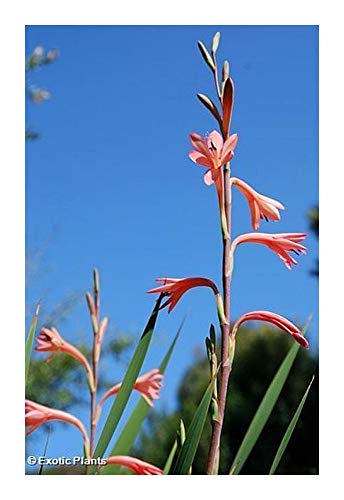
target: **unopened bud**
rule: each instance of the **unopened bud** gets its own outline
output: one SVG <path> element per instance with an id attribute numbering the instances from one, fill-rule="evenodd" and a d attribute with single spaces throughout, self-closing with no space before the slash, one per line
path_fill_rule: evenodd
<path id="1" fill-rule="evenodd" d="M 214 56 L 218 48 L 220 40 L 220 32 L 218 32 L 214 35 L 212 43 L 212 52 L 213 56 Z"/>
<path id="2" fill-rule="evenodd" d="M 48 91 L 44 90 L 34 90 L 32 91 L 31 92 L 31 98 L 34 103 L 38 104 L 50 98 L 50 94 Z"/>
<path id="3" fill-rule="evenodd" d="M 228 353 L 228 359 L 230 366 L 232 366 L 235 352 L 235 342 L 236 344 L 235 337 L 229 336 Z"/>
<path id="4" fill-rule="evenodd" d="M 223 300 L 221 295 L 219 292 L 215 297 L 218 315 L 221 325 L 226 324 L 228 324 L 228 321 L 225 315 L 224 310 Z"/>
<path id="5" fill-rule="evenodd" d="M 37 58 L 41 58 L 43 55 L 44 51 L 43 47 L 39 46 L 37 46 L 34 50 L 32 54 L 32 57 Z"/>
<path id="6" fill-rule="evenodd" d="M 222 119 L 218 110 L 215 104 L 206 95 L 198 93 L 197 96 L 198 98 L 202 103 L 213 115 L 218 122 L 221 128 L 222 124 Z"/>
<path id="7" fill-rule="evenodd" d="M 222 83 L 224 84 L 229 76 L 229 62 L 226 60 L 223 65 L 222 74 Z"/>
<path id="8" fill-rule="evenodd" d="M 217 400 L 214 398 L 212 398 L 210 410 L 211 415 L 211 419 L 213 423 L 214 423 L 218 421 L 219 412 Z"/>
<path id="9" fill-rule="evenodd" d="M 209 336 L 210 340 L 214 346 L 215 349 L 216 343 L 216 337 L 215 328 L 213 324 L 212 323 L 210 327 Z"/>
<path id="10" fill-rule="evenodd" d="M 95 293 L 99 293 L 100 289 L 99 277 L 99 273 L 97 268 L 94 268 L 93 273 L 94 285 L 94 289 Z"/>
<path id="11" fill-rule="evenodd" d="M 105 332 L 106 329 L 109 321 L 109 319 L 108 317 L 104 317 L 100 323 L 99 328 L 98 334 L 99 338 L 99 339 L 100 344 L 103 340 Z"/>
<path id="12" fill-rule="evenodd" d="M 214 62 L 212 58 L 204 45 L 201 41 L 198 41 L 198 46 L 202 55 L 203 58 L 207 64 L 211 69 L 214 73 L 216 69 Z"/>
<path id="13" fill-rule="evenodd" d="M 92 297 L 90 293 L 88 291 L 86 294 L 86 299 L 89 310 L 91 315 L 95 315 L 96 313 L 94 302 Z"/>
<path id="14" fill-rule="evenodd" d="M 46 56 L 46 62 L 50 63 L 57 59 L 59 53 L 57 49 L 53 49 L 49 50 Z"/>

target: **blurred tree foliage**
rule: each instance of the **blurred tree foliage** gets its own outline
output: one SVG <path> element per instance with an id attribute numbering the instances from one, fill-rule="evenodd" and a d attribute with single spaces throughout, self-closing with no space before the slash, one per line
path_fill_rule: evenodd
<path id="1" fill-rule="evenodd" d="M 278 474 L 318 474 L 318 394 L 317 361 L 310 352 L 300 348 L 296 360 L 280 397 L 268 422 L 243 469 L 241 474 L 267 474 L 284 433 L 313 374 L 316 374 L 316 379 L 288 447 L 277 471 Z M 239 332 L 233 370 L 230 379 L 228 399 L 222 440 L 220 474 L 228 474 L 229 468 L 260 402 L 275 373 L 291 345 L 292 340 L 286 335 L 265 326 L 255 330 L 242 327 Z M 162 468 L 173 444 L 179 424 L 179 418 L 183 418 L 187 428 L 209 381 L 209 369 L 208 362 L 205 357 L 196 360 L 183 377 L 178 394 L 178 410 L 171 414 L 150 414 L 149 421 L 133 454 Z M 206 424 L 193 466 L 193 474 L 204 474 L 211 432 L 210 418 Z"/>
<path id="2" fill-rule="evenodd" d="M 309 210 L 308 215 L 310 228 L 319 239 L 319 208 L 320 207 L 316 206 Z M 319 275 L 319 260 L 317 260 L 316 267 L 312 271 L 313 275 L 318 277 Z"/>
<path id="3" fill-rule="evenodd" d="M 30 81 L 29 76 L 32 72 L 37 70 L 42 67 L 53 63 L 59 55 L 57 49 L 52 49 L 46 52 L 44 48 L 38 45 L 26 59 L 25 63 L 26 81 L 26 94 L 27 100 L 35 104 L 39 104 L 49 99 L 50 97 L 50 92 L 37 86 Z M 39 138 L 39 133 L 27 124 L 25 132 L 25 136 L 26 140 L 33 140 Z"/>

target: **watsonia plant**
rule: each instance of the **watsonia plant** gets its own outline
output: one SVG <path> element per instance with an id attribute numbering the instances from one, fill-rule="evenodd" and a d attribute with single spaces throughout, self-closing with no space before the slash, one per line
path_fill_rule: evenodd
<path id="1" fill-rule="evenodd" d="M 273 234 L 254 232 L 241 235 L 232 240 L 232 217 L 231 213 L 232 199 L 231 192 L 234 185 L 245 197 L 250 208 L 253 231 L 259 230 L 261 219 L 276 221 L 280 220 L 280 210 L 284 210 L 282 203 L 258 192 L 246 182 L 231 175 L 231 164 L 238 141 L 238 134 L 230 132 L 234 101 L 234 84 L 230 74 L 230 66 L 228 60 L 223 63 L 221 82 L 216 56 L 221 34 L 217 32 L 213 39 L 210 53 L 201 41 L 197 43 L 203 58 L 213 74 L 218 106 L 205 94 L 197 94 L 198 99 L 210 112 L 217 122 L 219 130 L 214 130 L 204 137 L 196 132 L 189 134 L 193 149 L 188 156 L 192 161 L 207 168 L 203 181 L 209 186 L 214 185 L 218 199 L 223 251 L 222 264 L 222 295 L 214 281 L 201 277 L 191 277 L 179 279 L 171 278 L 157 278 L 162 285 L 152 289 L 148 293 L 160 293 L 168 298 L 161 307 L 167 306 L 170 313 L 184 293 L 194 287 L 205 286 L 211 289 L 215 297 L 221 334 L 221 361 L 216 360 L 214 332 L 206 341 L 213 382 L 213 390 L 211 410 L 213 428 L 206 474 L 217 474 L 220 457 L 220 441 L 226 403 L 228 383 L 233 364 L 237 331 L 243 322 L 251 320 L 267 321 L 290 335 L 302 346 L 308 348 L 308 342 L 297 327 L 284 317 L 269 311 L 254 311 L 244 314 L 230 329 L 231 279 L 234 267 L 234 254 L 240 244 L 247 243 L 256 243 L 264 245 L 274 251 L 289 270 L 298 263 L 290 253 L 306 254 L 306 247 L 301 244 L 306 237 L 306 233 L 277 233 Z M 183 466 L 175 467 L 174 473 L 184 473 L 189 465 L 186 461 Z"/>
<path id="2" fill-rule="evenodd" d="M 218 474 L 220 458 L 220 444 L 229 379 L 234 360 L 236 336 L 241 325 L 247 321 L 264 321 L 272 324 L 292 337 L 297 343 L 290 351 L 275 376 L 249 428 L 229 473 L 234 474 L 239 472 L 253 447 L 278 398 L 300 346 L 308 348 L 308 343 L 302 331 L 287 319 L 274 312 L 261 310 L 246 312 L 231 326 L 230 312 L 231 294 L 231 280 L 234 267 L 234 258 L 238 245 L 246 243 L 256 243 L 264 245 L 276 253 L 288 269 L 297 264 L 291 253 L 306 254 L 306 247 L 302 244 L 306 233 L 266 233 L 258 232 L 262 220 L 280 221 L 280 211 L 285 209 L 279 201 L 259 193 L 245 181 L 231 175 L 231 164 L 238 141 L 238 135 L 230 131 L 234 100 L 234 86 L 228 61 L 224 62 L 220 79 L 216 55 L 220 39 L 220 33 L 215 33 L 210 53 L 200 41 L 199 48 L 213 75 L 218 106 L 205 94 L 197 94 L 198 98 L 216 120 L 218 128 L 205 136 L 192 132 L 190 138 L 193 149 L 188 156 L 192 161 L 207 168 L 204 178 L 205 183 L 215 187 L 218 200 L 223 254 L 221 265 L 222 273 L 222 291 L 212 280 L 202 277 L 172 278 L 157 278 L 159 285 L 148 292 L 159 296 L 122 381 L 116 384 L 99 398 L 98 393 L 98 374 L 103 340 L 109 319 L 100 317 L 100 287 L 98 270 L 94 271 L 93 293 L 87 293 L 86 297 L 93 333 L 92 359 L 91 364 L 78 349 L 63 338 L 55 328 L 42 328 L 38 336 L 36 351 L 50 353 L 48 360 L 59 352 L 71 356 L 84 367 L 90 394 L 90 416 L 89 429 L 76 417 L 66 412 L 44 406 L 31 400 L 26 400 L 26 425 L 28 435 L 47 421 L 60 421 L 74 425 L 81 433 L 83 439 L 85 472 L 89 474 L 118 473 L 119 467 L 125 467 L 140 475 L 175 474 L 192 474 L 192 465 L 207 416 L 211 412 L 212 432 L 206 474 Z M 176 343 L 180 330 L 159 367 L 139 376 L 144 361 L 149 347 L 159 311 L 167 306 L 170 314 L 185 292 L 195 287 L 208 287 L 213 293 L 217 310 L 221 337 L 220 359 L 217 358 L 215 326 L 211 325 L 206 344 L 211 376 L 209 385 L 186 432 L 181 421 L 179 435 L 168 454 L 164 470 L 128 455 L 150 407 L 155 399 L 159 398 L 164 372 Z M 251 214 L 252 233 L 242 234 L 232 240 L 231 192 L 233 187 L 239 190 L 247 200 Z M 137 405 L 107 458 L 106 452 L 133 390 L 138 391 L 144 398 Z M 270 473 L 275 471 L 290 437 L 309 391 L 309 386 L 279 448 Z M 114 401 L 96 444 L 96 433 L 104 401 L 115 396 Z M 26 374 L 28 369 L 34 332 L 38 313 L 38 308 L 29 333 L 26 350 Z"/>

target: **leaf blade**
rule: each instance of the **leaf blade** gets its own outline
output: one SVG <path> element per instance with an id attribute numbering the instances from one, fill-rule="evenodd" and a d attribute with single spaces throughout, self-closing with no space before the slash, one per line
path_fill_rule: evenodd
<path id="1" fill-rule="evenodd" d="M 37 324 L 40 307 L 40 304 L 38 304 L 35 311 L 29 330 L 27 337 L 25 349 L 25 385 L 27 384 L 29 369 L 34 338 Z"/>
<path id="2" fill-rule="evenodd" d="M 288 444 L 293 432 L 295 428 L 305 403 L 314 380 L 314 374 L 313 376 L 294 414 L 292 420 L 291 420 L 283 437 L 272 464 L 268 475 L 273 475 L 277 468 Z"/>
<path id="3" fill-rule="evenodd" d="M 188 474 L 196 453 L 206 419 L 213 393 L 215 378 L 209 384 L 196 411 L 186 434 L 185 440 L 178 455 L 172 474 L 175 475 L 186 475 Z"/>
<path id="4" fill-rule="evenodd" d="M 124 427 L 118 439 L 112 449 L 109 456 L 120 455 L 127 455 L 134 443 L 138 435 L 142 425 L 150 409 L 150 407 L 144 399 L 141 397 L 136 406 Z M 163 374 L 165 371 L 185 322 L 185 318 L 184 318 L 172 342 L 159 367 L 159 372 Z M 102 468 L 101 474 L 106 475 L 115 474 L 120 470 L 120 466 L 110 465 Z"/>
<path id="5" fill-rule="evenodd" d="M 273 409 L 282 390 L 293 364 L 301 344 L 295 343 L 290 349 L 281 364 L 267 390 L 251 422 L 242 442 L 233 461 L 229 474 L 234 475 L 239 474 L 248 457 L 256 443 Z M 309 322 L 309 320 L 303 330 L 303 334 L 305 335 Z"/>
<path id="6" fill-rule="evenodd" d="M 134 385 L 147 353 L 155 326 L 162 298 L 162 295 L 160 295 L 149 318 L 145 328 L 130 362 L 119 391 L 111 408 L 109 414 L 105 423 L 93 455 L 94 458 L 104 457 L 103 456 L 116 429 L 128 401 Z M 90 467 L 89 473 L 94 473 L 96 467 Z"/>

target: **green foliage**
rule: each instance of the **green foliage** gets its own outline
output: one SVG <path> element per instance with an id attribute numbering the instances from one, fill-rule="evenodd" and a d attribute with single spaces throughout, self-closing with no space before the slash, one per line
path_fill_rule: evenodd
<path id="1" fill-rule="evenodd" d="M 274 474 L 287 447 L 293 432 L 295 428 L 306 400 L 312 384 L 314 380 L 314 375 L 311 381 L 307 388 L 293 417 L 284 435 L 280 445 L 278 449 L 272 465 L 269 472 L 270 475 Z"/>
<path id="2" fill-rule="evenodd" d="M 309 224 L 310 228 L 316 236 L 318 239 L 319 235 L 319 207 L 315 206 L 308 212 Z M 319 260 L 317 260 L 316 266 L 312 271 L 313 275 L 318 277 L 319 275 Z"/>
<path id="3" fill-rule="evenodd" d="M 220 474 L 226 474 L 243 439 L 246 431 L 272 379 L 294 341 L 287 336 L 269 327 L 264 326 L 256 330 L 241 327 L 237 342 L 235 359 L 229 385 L 229 390 L 221 446 Z M 208 359 L 197 359 L 183 377 L 178 396 L 178 410 L 170 415 L 163 412 L 159 415 L 153 414 L 149 417 L 149 423 L 133 454 L 163 468 L 169 452 L 173 445 L 181 417 L 188 428 L 195 412 L 199 401 L 207 386 L 209 378 Z M 253 450 L 240 474 L 268 474 L 276 450 L 288 425 L 290 417 L 302 396 L 305 384 L 317 370 L 317 361 L 310 352 L 300 348 L 289 376 L 271 415 Z M 308 399 L 278 470 L 278 474 L 316 474 L 318 470 L 318 390 L 316 378 Z M 205 474 L 211 431 L 211 423 L 209 418 L 205 425 L 193 465 L 193 474 Z"/>
<path id="4" fill-rule="evenodd" d="M 127 422 L 114 446 L 108 456 L 121 455 L 128 455 L 141 429 L 143 423 L 149 411 L 150 407 L 144 399 L 141 397 Z M 159 371 L 162 375 L 166 369 L 182 329 L 185 320 L 184 319 L 179 328 L 175 337 L 170 346 L 159 367 Z M 103 468 L 101 474 L 110 474 L 119 473 L 120 467 L 111 465 Z"/>
<path id="5" fill-rule="evenodd" d="M 265 426 L 276 403 L 283 388 L 300 347 L 300 345 L 295 342 L 290 349 L 273 378 L 251 422 L 243 440 L 235 457 L 229 473 L 232 474 L 239 474 L 247 459 L 255 445 L 262 431 Z"/>
<path id="6" fill-rule="evenodd" d="M 25 64 L 25 71 L 27 75 L 40 68 L 54 62 L 59 55 L 57 49 L 52 49 L 46 52 L 43 47 L 38 46 L 33 51 L 26 59 Z M 35 104 L 42 103 L 50 98 L 50 93 L 48 90 L 39 88 L 35 85 L 28 82 L 28 78 L 26 78 L 26 95 L 29 101 Z M 26 126 L 25 135 L 25 140 L 34 140 L 40 137 L 39 133 L 28 126 Z"/>
<path id="7" fill-rule="evenodd" d="M 317 206 L 308 211 L 308 216 L 309 220 L 310 228 L 315 234 L 318 238 L 319 234 L 319 207 Z"/>
<path id="8" fill-rule="evenodd" d="M 25 354 L 25 384 L 27 384 L 29 369 L 32 350 L 37 323 L 38 319 L 39 310 L 39 306 L 37 306 L 36 310 L 29 329 L 26 341 Z"/>
<path id="9" fill-rule="evenodd" d="M 177 458 L 172 474 L 186 475 L 190 470 L 199 444 L 206 419 L 214 388 L 215 378 L 209 384 L 196 411 L 189 427 L 186 433 L 186 437 Z"/>

